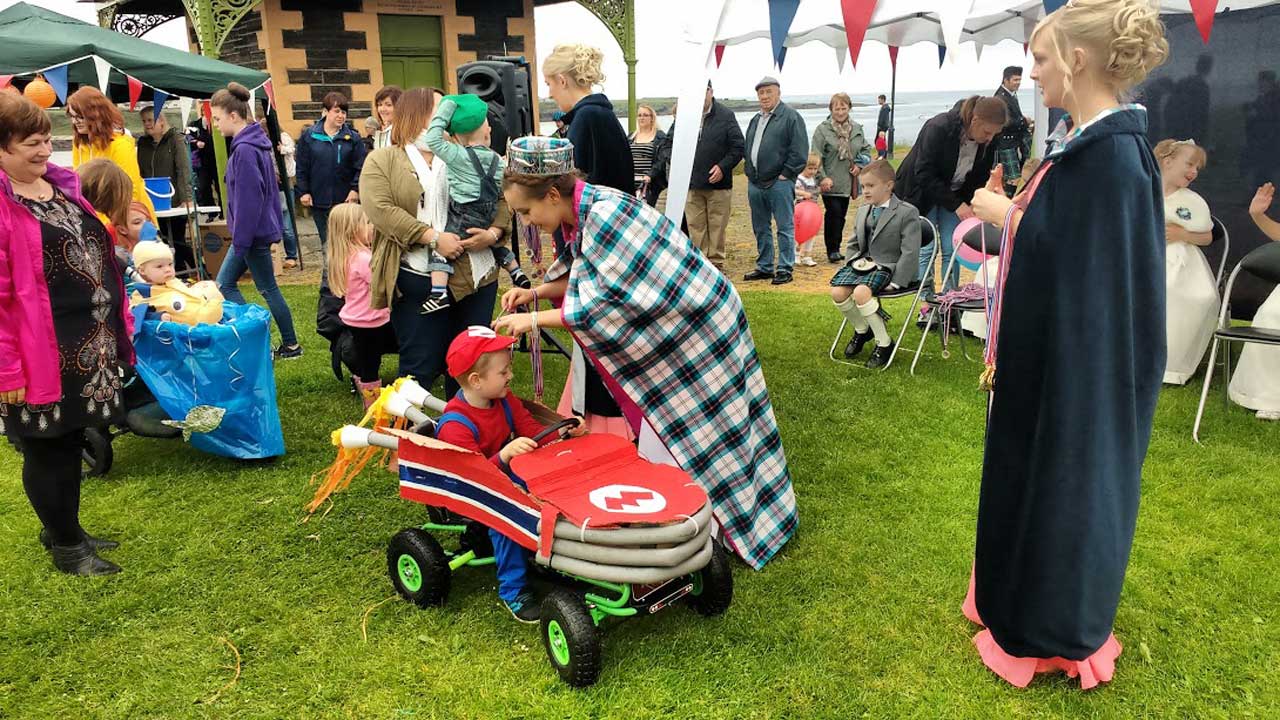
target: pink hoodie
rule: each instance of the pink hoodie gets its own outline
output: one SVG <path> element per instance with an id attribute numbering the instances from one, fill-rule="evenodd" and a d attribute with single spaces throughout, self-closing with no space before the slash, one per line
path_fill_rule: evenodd
<path id="1" fill-rule="evenodd" d="M 41 229 L 39 222 L 16 197 L 7 175 L 0 171 L 0 393 L 26 388 L 26 402 L 33 405 L 56 402 L 62 399 L 59 356 L 48 289 L 44 276 Z M 133 324 L 121 274 L 117 265 L 111 261 L 106 269 L 108 277 L 119 284 L 122 303 L 120 311 L 125 333 L 117 339 L 120 361 L 132 364 L 134 359 L 131 340 Z M 96 220 L 95 212 L 81 194 L 78 175 L 70 170 L 49 163 L 45 179 L 82 207 Z"/>

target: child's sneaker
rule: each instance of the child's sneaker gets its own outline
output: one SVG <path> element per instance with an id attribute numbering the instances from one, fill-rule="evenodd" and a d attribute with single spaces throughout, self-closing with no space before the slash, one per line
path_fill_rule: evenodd
<path id="1" fill-rule="evenodd" d="M 540 606 L 531 592 L 523 591 L 514 600 L 504 603 L 515 619 L 520 622 L 528 624 L 537 624 L 540 619 Z"/>
<path id="2" fill-rule="evenodd" d="M 531 289 L 532 285 L 530 280 L 521 268 L 517 267 L 509 271 L 509 273 L 514 286 L 524 289 Z"/>
<path id="3" fill-rule="evenodd" d="M 806 256 L 800 259 L 800 264 L 809 267 L 815 267 L 817 264 L 815 260 L 810 256 Z"/>
<path id="4" fill-rule="evenodd" d="M 303 355 L 303 348 L 299 343 L 292 346 L 286 346 L 282 345 L 273 352 L 274 358 L 278 360 L 285 360 L 299 358 Z"/>
<path id="5" fill-rule="evenodd" d="M 432 295 L 421 305 L 420 314 L 425 315 L 431 314 L 438 311 L 446 309 L 450 306 L 450 301 L 448 295 Z"/>

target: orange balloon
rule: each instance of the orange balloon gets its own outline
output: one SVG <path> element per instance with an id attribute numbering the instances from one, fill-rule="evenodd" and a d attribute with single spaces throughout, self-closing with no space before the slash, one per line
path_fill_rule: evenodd
<path id="1" fill-rule="evenodd" d="M 57 98 L 56 93 L 50 84 L 44 81 L 42 77 L 39 77 L 27 84 L 23 92 L 23 94 L 41 108 L 46 109 L 52 106 L 55 102 Z"/>

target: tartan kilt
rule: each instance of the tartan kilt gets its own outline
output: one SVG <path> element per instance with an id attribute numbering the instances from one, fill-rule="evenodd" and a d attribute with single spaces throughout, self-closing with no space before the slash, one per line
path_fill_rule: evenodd
<path id="1" fill-rule="evenodd" d="M 830 282 L 830 286 L 848 286 L 867 285 L 874 295 L 879 295 L 892 280 L 892 273 L 888 268 L 878 267 L 873 270 L 864 272 L 854 269 L 851 262 L 839 269 Z"/>

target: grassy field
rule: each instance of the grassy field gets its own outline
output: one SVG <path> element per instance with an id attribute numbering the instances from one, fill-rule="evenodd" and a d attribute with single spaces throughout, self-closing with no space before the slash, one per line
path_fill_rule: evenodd
<path id="1" fill-rule="evenodd" d="M 358 416 L 356 401 L 330 374 L 325 344 L 305 331 L 306 357 L 277 367 L 288 455 L 272 463 L 242 464 L 201 454 L 180 443 L 120 437 L 111 475 L 85 483 L 82 520 L 88 529 L 123 541 L 109 556 L 126 569 L 119 577 L 85 580 L 58 575 L 34 539 L 39 525 L 21 493 L 18 458 L 5 446 L 0 457 L 0 718 L 543 718 L 1060 717 L 1269 718 L 1280 712 L 1280 536 L 1275 529 L 1280 510 L 1280 429 L 1212 396 L 1202 448 L 1189 439 L 1197 388 L 1165 389 L 1146 470 L 1137 539 L 1115 630 L 1125 647 L 1113 684 L 1085 694 L 1060 676 L 1038 679 L 1028 690 L 1013 689 L 985 670 L 969 641 L 975 630 L 959 612 L 971 561 L 982 446 L 983 398 L 976 390 L 977 365 L 932 354 L 913 378 L 902 361 L 882 375 L 828 362 L 824 354 L 836 319 L 828 299 L 816 294 L 754 290 L 744 295 L 786 446 L 800 506 L 800 533 L 762 573 L 735 564 L 736 597 L 726 616 L 706 621 L 684 607 L 608 627 L 601 682 L 585 692 L 563 687 L 548 665 L 535 629 L 514 623 L 499 605 L 491 571 L 462 571 L 446 608 L 423 611 L 393 597 L 384 559 L 385 542 L 398 530 L 424 520 L 424 508 L 398 499 L 391 475 L 369 469 L 324 517 L 302 523 L 308 478 L 332 460 L 328 431 Z M 314 288 L 285 288 L 301 328 L 314 316 Z M 559 388 L 566 365 L 549 359 L 547 388 Z M 520 388 L 529 387 L 527 360 L 518 359 Z"/>

